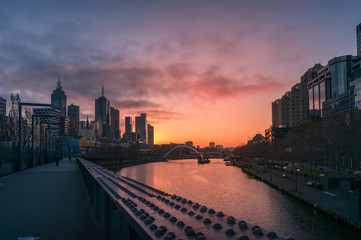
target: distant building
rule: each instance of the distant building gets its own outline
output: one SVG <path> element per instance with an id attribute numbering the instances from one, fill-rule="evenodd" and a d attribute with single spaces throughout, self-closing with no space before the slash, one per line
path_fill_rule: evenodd
<path id="1" fill-rule="evenodd" d="M 214 142 L 210 142 L 209 144 L 209 148 L 215 148 L 215 143 Z"/>
<path id="2" fill-rule="evenodd" d="M 53 92 L 51 95 L 51 104 L 52 108 L 60 110 L 61 114 L 61 117 L 66 117 L 67 95 L 66 97 L 65 93 L 62 89 L 60 79 L 58 79 L 58 82 L 57 87 Z"/>
<path id="3" fill-rule="evenodd" d="M 95 100 L 95 121 L 101 121 L 102 125 L 102 128 L 101 135 L 97 135 L 100 137 L 110 137 L 110 103 L 104 95 L 104 87 L 102 84 L 102 96 Z M 98 133 L 100 132 L 99 130 Z"/>
<path id="4" fill-rule="evenodd" d="M 0 98 L 0 116 L 6 116 L 6 99 L 5 99 L 1 97 Z"/>
<path id="5" fill-rule="evenodd" d="M 102 137 L 103 135 L 104 137 L 104 132 L 102 131 L 104 131 L 103 127 L 104 125 L 102 121 L 100 120 L 95 120 L 97 121 L 93 121 L 92 124 L 92 125 L 94 129 L 95 135 L 96 135 L 98 139 Z"/>
<path id="6" fill-rule="evenodd" d="M 193 147 L 193 141 L 189 141 L 185 142 L 185 145 L 191 147 Z"/>
<path id="7" fill-rule="evenodd" d="M 81 129 L 85 129 L 86 125 L 86 121 L 80 121 L 78 126 L 80 130 Z"/>
<path id="8" fill-rule="evenodd" d="M 225 149 L 224 148 L 223 145 L 216 145 L 216 149 L 221 150 Z"/>
<path id="9" fill-rule="evenodd" d="M 265 138 L 262 134 L 257 134 L 250 140 L 248 140 L 248 144 L 260 144 L 264 143 L 266 139 Z"/>
<path id="10" fill-rule="evenodd" d="M 125 133 L 131 133 L 132 131 L 132 118 L 130 117 L 125 117 Z"/>
<path id="11" fill-rule="evenodd" d="M 61 111 L 57 109 L 49 108 L 34 108 L 33 110 L 33 114 L 40 118 L 40 122 L 43 124 L 47 124 L 50 128 L 51 126 L 51 132 L 53 132 L 59 134 L 64 133 L 66 129 L 62 129 L 61 126 Z"/>
<path id="12" fill-rule="evenodd" d="M 113 107 L 110 107 L 111 123 L 111 138 L 115 140 L 120 140 L 120 133 L 119 124 L 120 126 L 119 110 Z"/>
<path id="13" fill-rule="evenodd" d="M 357 49 L 357 55 L 360 56 L 361 56 L 361 23 L 357 25 L 356 28 L 356 33 Z"/>
<path id="14" fill-rule="evenodd" d="M 138 133 L 132 132 L 127 132 L 123 134 L 123 138 L 125 142 L 130 143 L 137 143 L 138 141 Z"/>
<path id="15" fill-rule="evenodd" d="M 137 134 L 138 132 L 138 141 L 142 143 L 146 143 L 147 130 L 146 128 L 147 124 L 146 115 L 147 114 L 143 113 L 139 116 L 136 116 L 135 119 L 135 129 Z"/>
<path id="16" fill-rule="evenodd" d="M 68 106 L 68 118 L 71 119 L 71 117 L 75 117 L 75 119 L 79 127 L 79 115 L 80 109 L 79 111 L 79 106 L 72 104 Z"/>
<path id="17" fill-rule="evenodd" d="M 151 146 L 155 145 L 154 144 L 154 127 L 149 124 L 147 125 L 148 139 L 147 144 Z"/>

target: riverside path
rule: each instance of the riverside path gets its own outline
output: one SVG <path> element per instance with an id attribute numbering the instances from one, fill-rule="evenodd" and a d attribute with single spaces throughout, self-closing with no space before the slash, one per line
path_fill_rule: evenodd
<path id="1" fill-rule="evenodd" d="M 15 240 L 20 237 L 33 236 L 41 239 L 64 240 L 64 239 L 71 240 L 79 239 L 100 240 L 105 239 L 103 231 L 98 221 L 94 217 L 93 211 L 80 173 L 77 161 L 74 159 L 70 162 L 64 159 L 60 161 L 58 168 L 54 162 L 45 165 L 19 172 L 14 173 L 0 178 L 0 239 L 5 240 Z"/>

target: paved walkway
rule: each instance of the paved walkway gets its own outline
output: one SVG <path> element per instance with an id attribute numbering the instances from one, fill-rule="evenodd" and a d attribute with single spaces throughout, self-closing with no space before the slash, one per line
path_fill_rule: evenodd
<path id="1" fill-rule="evenodd" d="M 301 177 L 298 178 L 298 182 L 297 186 L 298 192 L 295 191 L 295 180 L 289 177 L 283 178 L 280 176 L 284 173 L 280 171 L 274 171 L 271 173 L 267 173 L 257 172 L 251 169 L 246 170 L 250 172 L 259 177 L 264 179 L 264 181 L 281 187 L 299 198 L 314 202 L 319 206 L 328 209 L 341 216 L 345 218 L 353 221 L 357 225 L 361 226 L 361 220 L 358 215 L 358 202 L 351 198 L 346 196 L 340 195 L 317 189 L 313 187 L 307 185 L 305 180 Z"/>
<path id="2" fill-rule="evenodd" d="M 11 174 L 0 178 L 0 239 L 5 240 L 16 240 L 20 237 L 31 236 L 40 237 L 40 240 L 58 240 L 97 239 L 101 240 L 106 239 L 98 221 L 94 217 L 92 208 L 75 159 L 71 161 L 65 159 L 60 161 L 58 168 L 54 163 Z"/>

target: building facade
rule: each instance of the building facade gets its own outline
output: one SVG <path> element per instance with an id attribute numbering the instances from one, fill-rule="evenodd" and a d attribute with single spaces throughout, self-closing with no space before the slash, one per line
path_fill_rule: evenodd
<path id="1" fill-rule="evenodd" d="M 62 122 L 61 111 L 57 109 L 49 108 L 34 108 L 33 110 L 33 114 L 40 119 L 40 123 L 42 124 L 46 124 L 51 128 L 51 132 L 64 135 L 65 129 L 62 128 L 61 123 Z"/>
<path id="2" fill-rule="evenodd" d="M 1 97 L 0 98 L 0 116 L 6 116 L 6 99 L 5 99 Z"/>
<path id="3" fill-rule="evenodd" d="M 68 118 L 70 119 L 71 117 L 75 117 L 76 123 L 77 121 L 78 126 L 80 125 L 79 118 L 80 110 L 79 106 L 72 104 L 68 106 Z"/>
<path id="4" fill-rule="evenodd" d="M 115 140 L 120 140 L 120 128 L 119 130 L 120 121 L 119 110 L 113 107 L 110 107 L 111 123 L 111 127 L 110 125 L 111 131 L 111 138 Z"/>
<path id="5" fill-rule="evenodd" d="M 361 56 L 361 23 L 357 25 L 356 28 L 356 33 L 357 49 L 357 55 L 360 56 Z"/>
<path id="6" fill-rule="evenodd" d="M 60 79 L 59 79 L 57 84 L 57 88 L 55 89 L 51 95 L 51 104 L 52 108 L 59 110 L 61 113 L 61 117 L 66 117 L 66 116 L 67 96 L 66 96 L 64 91 L 62 89 Z"/>
<path id="7" fill-rule="evenodd" d="M 125 117 L 125 133 L 131 133 L 132 131 L 132 117 Z"/>
<path id="8" fill-rule="evenodd" d="M 136 116 L 135 119 L 135 130 L 137 134 L 138 132 L 138 141 L 142 143 L 146 143 L 147 135 L 147 130 L 146 128 L 147 124 L 146 115 L 147 114 L 143 113 L 139 116 Z"/>
<path id="9" fill-rule="evenodd" d="M 154 127 L 152 125 L 148 124 L 147 127 L 148 136 L 147 137 L 147 144 L 151 146 L 155 145 L 154 144 Z"/>
<path id="10" fill-rule="evenodd" d="M 102 96 L 95 100 L 95 121 L 98 122 L 100 121 L 102 124 L 102 130 L 103 131 L 98 131 L 99 134 L 101 132 L 101 134 L 97 136 L 102 137 L 110 137 L 110 103 L 104 95 L 104 86 L 102 86 Z"/>

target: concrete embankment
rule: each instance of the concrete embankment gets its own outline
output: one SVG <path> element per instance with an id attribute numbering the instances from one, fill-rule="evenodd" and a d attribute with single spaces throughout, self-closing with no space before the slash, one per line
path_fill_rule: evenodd
<path id="1" fill-rule="evenodd" d="M 285 193 L 305 203 L 318 211 L 323 213 L 332 218 L 341 224 L 342 224 L 357 232 L 361 233 L 361 220 L 358 215 L 358 202 L 345 196 L 339 195 L 329 192 L 320 190 L 306 184 L 307 183 L 300 178 L 297 183 L 295 180 L 287 177 L 282 177 L 277 171 L 273 172 L 259 172 L 249 168 L 241 167 L 244 172 Z M 296 189 L 296 184 L 297 184 L 297 192 Z"/>

